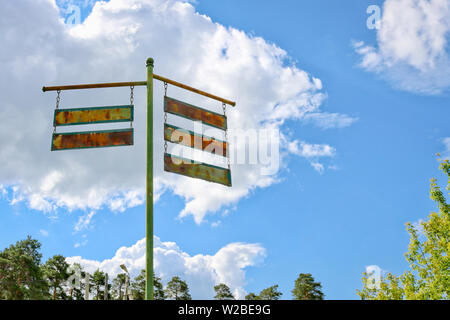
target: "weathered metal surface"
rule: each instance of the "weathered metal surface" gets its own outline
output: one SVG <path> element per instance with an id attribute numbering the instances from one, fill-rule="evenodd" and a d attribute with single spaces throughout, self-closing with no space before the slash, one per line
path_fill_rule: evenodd
<path id="1" fill-rule="evenodd" d="M 191 131 L 180 128 L 169 124 L 164 124 L 164 139 L 167 141 L 178 144 L 201 150 L 207 152 L 226 157 L 227 155 L 228 146 L 227 142 L 222 141 L 214 138 L 198 134 Z"/>
<path id="2" fill-rule="evenodd" d="M 95 88 L 103 88 L 131 86 L 146 86 L 148 81 L 135 81 L 133 82 L 123 82 L 107 83 L 85 84 L 75 85 L 53 86 L 46 86 L 42 87 L 42 91 L 44 92 L 48 91 L 67 90 L 90 89 Z M 153 78 L 173 85 L 207 97 L 214 99 L 232 106 L 236 106 L 236 102 L 225 99 L 209 93 L 192 87 L 159 75 L 153 74 Z"/>
<path id="3" fill-rule="evenodd" d="M 230 187 L 232 186 L 231 177 L 231 171 L 228 169 L 203 163 L 197 163 L 187 159 L 165 153 L 164 156 L 164 171 L 170 172 L 204 180 L 211 182 L 222 184 Z"/>
<path id="4" fill-rule="evenodd" d="M 226 130 L 227 128 L 227 120 L 226 116 L 194 106 L 178 100 L 164 96 L 164 111 L 173 114 L 192 120 L 197 121 L 201 121 L 205 124 L 221 129 Z"/>
<path id="5" fill-rule="evenodd" d="M 88 89 L 99 88 L 121 87 L 140 86 L 145 86 L 147 85 L 147 81 L 137 81 L 133 82 L 123 82 L 107 83 L 85 84 L 74 85 L 54 86 L 44 86 L 42 89 L 43 92 L 49 91 L 66 90 Z"/>
<path id="6" fill-rule="evenodd" d="M 234 107 L 237 104 L 233 101 L 231 101 L 206 92 L 192 87 L 173 80 L 160 76 L 156 74 L 153 74 L 153 78 L 164 82 L 190 91 L 210 98 L 224 103 L 230 105 Z"/>
<path id="7" fill-rule="evenodd" d="M 90 148 L 105 147 L 120 146 L 133 145 L 133 128 L 127 129 L 108 130 L 96 131 L 79 132 L 67 133 L 54 133 L 52 136 L 52 144 L 51 149 L 52 151 L 72 149 L 79 149 Z"/>
<path id="8" fill-rule="evenodd" d="M 55 110 L 54 117 L 54 126 L 75 125 L 81 124 L 96 123 L 116 122 L 133 121 L 134 113 L 134 105 L 124 105 L 122 106 L 91 107 L 85 108 L 57 109 Z"/>

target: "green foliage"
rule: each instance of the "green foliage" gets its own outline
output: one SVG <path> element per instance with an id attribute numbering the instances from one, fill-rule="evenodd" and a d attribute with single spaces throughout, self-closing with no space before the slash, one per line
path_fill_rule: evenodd
<path id="1" fill-rule="evenodd" d="M 15 300 L 32 299 L 32 300 L 49 298 L 47 282 L 44 279 L 40 263 L 42 256 L 39 251 L 42 244 L 28 236 L 26 240 L 19 241 L 0 252 L 0 299 L 8 299 Z"/>
<path id="2" fill-rule="evenodd" d="M 273 285 L 273 286 L 263 289 L 257 296 L 256 294 L 252 292 L 248 294 L 245 296 L 245 300 L 279 300 L 282 294 L 278 289 L 278 285 Z"/>
<path id="3" fill-rule="evenodd" d="M 114 278 L 112 282 L 112 286 L 113 296 L 115 300 L 122 300 L 125 293 L 124 291 L 124 287 L 126 279 L 126 277 L 127 277 L 125 273 L 120 273 Z"/>
<path id="4" fill-rule="evenodd" d="M 84 300 L 85 286 L 84 282 L 86 275 L 82 267 L 79 263 L 74 263 L 73 265 L 69 266 L 68 271 L 69 276 L 68 281 L 72 286 L 69 290 L 68 299 L 73 300 Z"/>
<path id="5" fill-rule="evenodd" d="M 143 269 L 139 275 L 135 278 L 131 285 L 131 290 L 134 300 L 144 300 L 145 296 L 146 278 L 146 271 Z M 161 281 L 161 278 L 153 276 L 154 296 L 154 300 L 165 300 L 165 295 Z"/>
<path id="6" fill-rule="evenodd" d="M 167 298 L 175 300 L 191 300 L 191 297 L 189 293 L 189 289 L 187 283 L 179 278 L 178 276 L 174 276 L 168 283 L 165 290 L 166 296 Z"/>
<path id="7" fill-rule="evenodd" d="M 259 300 L 258 294 L 257 296 L 256 294 L 251 292 L 252 293 L 250 293 L 245 296 L 245 300 Z"/>
<path id="8" fill-rule="evenodd" d="M 214 298 L 217 300 L 234 300 L 234 297 L 231 292 L 229 287 L 225 284 L 221 283 L 215 286 L 214 285 L 214 289 L 216 293 L 216 294 Z"/>
<path id="9" fill-rule="evenodd" d="M 164 300 L 165 298 L 165 294 L 161 280 L 161 278 L 154 276 L 153 280 L 154 288 L 154 300 Z"/>
<path id="10" fill-rule="evenodd" d="M 282 294 L 282 293 L 278 291 L 278 285 L 273 285 L 275 286 L 272 286 L 262 290 L 259 294 L 258 296 L 259 300 L 278 300 Z"/>
<path id="11" fill-rule="evenodd" d="M 439 211 L 430 213 L 426 221 L 420 221 L 418 225 L 407 223 L 407 230 L 410 235 L 410 242 L 405 255 L 411 269 L 399 276 L 389 274 L 381 279 L 379 288 L 374 287 L 366 273 L 363 274 L 363 287 L 361 291 L 357 290 L 357 294 L 364 300 L 386 300 L 391 299 L 398 300 L 402 299 L 413 300 L 429 300 L 449 299 L 450 281 L 450 262 L 449 258 L 450 244 L 450 221 L 449 217 L 450 207 L 443 192 L 437 184 L 435 179 L 431 179 L 430 198 L 436 202 Z M 440 163 L 440 168 L 448 178 L 446 190 L 450 190 L 450 165 L 449 160 L 445 160 Z"/>
<path id="12" fill-rule="evenodd" d="M 307 274 L 300 273 L 299 276 L 295 282 L 294 289 L 291 291 L 293 295 L 293 300 L 323 300 L 324 296 L 321 290 L 321 286 L 320 282 L 315 282 L 314 279 L 310 273 L 305 273 Z"/>
<path id="13" fill-rule="evenodd" d="M 98 269 L 90 276 L 90 280 L 92 288 L 95 288 L 95 294 L 94 299 L 97 300 L 103 300 L 104 298 L 104 291 L 100 289 L 105 286 L 105 279 L 106 281 L 105 273 Z"/>
<path id="14" fill-rule="evenodd" d="M 43 273 L 49 284 L 53 300 L 66 300 L 69 298 L 64 291 L 63 286 L 69 277 L 68 270 L 69 264 L 65 261 L 65 257 L 61 255 L 56 255 L 49 259 L 43 267 Z"/>

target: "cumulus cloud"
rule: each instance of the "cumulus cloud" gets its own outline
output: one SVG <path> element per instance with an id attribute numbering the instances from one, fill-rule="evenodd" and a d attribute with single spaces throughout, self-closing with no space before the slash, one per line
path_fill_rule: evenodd
<path id="1" fill-rule="evenodd" d="M 75 225 L 74 230 L 75 232 L 79 232 L 84 230 L 88 228 L 90 226 L 93 216 L 97 213 L 94 211 L 90 211 L 90 212 L 82 216 L 80 216 L 76 224 Z"/>
<path id="2" fill-rule="evenodd" d="M 385 0 L 383 7 L 383 13 L 379 30 L 377 32 L 377 46 L 372 46 L 360 41 L 354 43 L 356 51 L 362 58 L 360 66 L 369 71 L 373 71 L 389 80 L 396 87 L 408 91 L 425 94 L 437 94 L 448 90 L 450 83 L 450 53 L 448 44 L 450 28 L 450 2 L 446 0 Z"/>
<path id="3" fill-rule="evenodd" d="M 44 85 L 146 80 L 145 60 L 149 57 L 154 57 L 156 73 L 236 101 L 238 106 L 227 110 L 230 129 L 248 128 L 281 130 L 285 119 L 301 119 L 305 114 L 313 112 L 316 119 L 331 117 L 321 114 L 320 106 L 326 95 L 321 92 L 322 82 L 296 66 L 286 64 L 287 55 L 285 51 L 259 37 L 251 36 L 242 31 L 215 23 L 208 17 L 197 13 L 194 6 L 187 2 L 171 0 L 112 0 L 108 2 L 96 2 L 90 14 L 80 25 L 66 26 L 53 0 L 18 0 L 3 3 L 0 25 L 1 61 L 0 85 L 3 102 L 0 111 L 0 142 L 2 146 L 0 150 L 0 183 L 13 194 L 10 204 L 26 201 L 31 208 L 47 212 L 55 212 L 60 208 L 67 210 L 82 209 L 90 212 L 105 207 L 118 211 L 142 204 L 145 198 L 145 114 L 146 88 L 135 88 L 135 146 L 129 147 L 50 152 L 50 141 L 53 110 L 55 105 L 55 93 L 41 93 L 40 88 Z M 236 203 L 256 188 L 268 187 L 277 181 L 277 172 L 271 175 L 261 175 L 262 164 L 232 164 L 233 189 L 163 172 L 163 140 L 162 83 L 155 81 L 154 106 L 154 173 L 155 201 L 166 189 L 185 199 L 186 204 L 179 216 L 191 216 L 200 224 L 206 214 Z M 60 107 L 75 107 L 126 104 L 129 100 L 129 88 L 62 91 Z M 221 113 L 221 104 L 209 99 L 169 86 L 168 95 Z M 334 125 L 341 128 L 350 122 L 346 116 L 335 115 Z M 87 126 L 86 130 L 93 128 L 105 128 L 105 125 Z M 122 125 L 111 125 L 114 129 Z M 177 120 L 169 116 L 169 121 Z"/>
<path id="4" fill-rule="evenodd" d="M 323 164 L 318 161 L 319 158 L 324 157 L 334 157 L 336 153 L 336 149 L 326 144 L 310 144 L 303 141 L 294 140 L 294 141 L 288 143 L 288 149 L 290 153 L 303 157 L 308 159 L 311 165 L 315 170 L 321 174 L 324 172 L 325 168 Z M 330 169 L 334 169 L 334 166 L 331 166 Z"/>
<path id="5" fill-rule="evenodd" d="M 154 240 L 154 264 L 155 274 L 160 277 L 165 285 L 173 276 L 178 276 L 188 283 L 192 297 L 196 299 L 212 299 L 214 295 L 214 284 L 223 283 L 228 285 L 236 298 L 243 299 L 246 293 L 244 288 L 246 284 L 245 277 L 245 268 L 260 264 L 266 256 L 266 251 L 260 244 L 238 243 L 231 243 L 221 248 L 213 255 L 191 255 L 183 251 L 173 242 L 163 242 L 155 235 Z M 111 278 L 122 272 L 119 264 L 125 264 L 132 277 L 136 277 L 145 266 L 145 238 L 130 247 L 121 247 L 111 259 L 100 261 L 84 259 L 79 256 L 65 258 L 69 264 L 80 263 L 88 273 L 92 273 L 98 269 L 108 273 Z"/>
<path id="6" fill-rule="evenodd" d="M 343 128 L 347 127 L 351 125 L 358 120 L 358 118 L 349 116 L 344 114 L 323 112 L 321 113 L 308 113 L 303 116 L 303 122 L 307 123 L 310 122 L 321 128 L 326 129 L 339 128 Z"/>
<path id="7" fill-rule="evenodd" d="M 336 151 L 337 150 L 329 145 L 325 144 L 311 144 L 304 142 L 300 142 L 296 140 L 289 143 L 288 147 L 290 152 L 307 158 L 312 158 L 328 156 L 334 156 Z"/>

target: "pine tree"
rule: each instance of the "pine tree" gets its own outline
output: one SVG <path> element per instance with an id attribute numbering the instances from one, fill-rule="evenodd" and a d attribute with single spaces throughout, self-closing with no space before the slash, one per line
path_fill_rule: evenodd
<path id="1" fill-rule="evenodd" d="M 104 298 L 104 291 L 100 288 L 105 285 L 105 281 L 106 277 L 105 278 L 105 273 L 98 269 L 91 275 L 90 279 L 91 285 L 95 290 L 95 294 L 94 299 L 97 300 L 103 300 Z"/>
<path id="2" fill-rule="evenodd" d="M 134 300 L 144 300 L 145 296 L 146 280 L 146 270 L 142 269 L 140 274 L 135 278 L 131 285 L 131 289 Z M 161 278 L 157 277 L 153 275 L 154 296 L 154 300 L 165 300 L 165 295 L 161 281 Z"/>
<path id="3" fill-rule="evenodd" d="M 174 276 L 168 283 L 165 290 L 166 296 L 167 298 L 175 300 L 191 300 L 191 297 L 189 293 L 189 289 L 187 283 L 179 278 L 178 276 Z"/>
<path id="4" fill-rule="evenodd" d="M 252 293 L 250 293 L 245 296 L 245 300 L 259 300 L 258 294 L 257 296 L 256 294 L 251 292 Z"/>
<path id="5" fill-rule="evenodd" d="M 221 283 L 215 286 L 214 285 L 214 289 L 216 293 L 216 294 L 214 298 L 218 300 L 234 300 L 234 297 L 231 292 L 229 287 L 225 284 Z"/>
<path id="6" fill-rule="evenodd" d="M 39 251 L 42 244 L 28 236 L 26 240 L 19 241 L 0 252 L 0 299 L 8 299 L 15 300 L 32 299 L 32 300 L 49 298 L 48 287 L 47 283 L 44 278 L 41 266 L 41 260 L 42 256 Z"/>
<path id="7" fill-rule="evenodd" d="M 124 286 L 126 279 L 127 275 L 124 273 L 120 273 L 113 279 L 112 284 L 112 289 L 115 294 L 114 293 L 114 298 L 117 300 L 122 300 L 124 295 Z"/>
<path id="8" fill-rule="evenodd" d="M 64 300 L 68 299 L 63 287 L 66 281 L 69 277 L 68 270 L 69 264 L 65 261 L 65 257 L 61 255 L 56 255 L 48 259 L 43 268 L 44 275 L 48 282 L 53 300 Z"/>
<path id="9" fill-rule="evenodd" d="M 282 293 L 278 291 L 278 285 L 275 285 L 268 288 L 262 290 L 258 296 L 258 299 L 261 300 L 278 300 Z"/>
<path id="10" fill-rule="evenodd" d="M 301 273 L 295 282 L 294 288 L 292 292 L 294 300 L 323 300 L 324 296 L 321 290 L 321 286 L 320 282 L 315 282 L 311 274 L 308 273 L 306 274 Z"/>
<path id="11" fill-rule="evenodd" d="M 68 299 L 73 300 L 84 300 L 85 281 L 86 273 L 82 267 L 80 263 L 75 263 L 69 266 L 68 271 L 69 278 L 68 279 L 68 284 L 69 288 L 68 293 Z"/>

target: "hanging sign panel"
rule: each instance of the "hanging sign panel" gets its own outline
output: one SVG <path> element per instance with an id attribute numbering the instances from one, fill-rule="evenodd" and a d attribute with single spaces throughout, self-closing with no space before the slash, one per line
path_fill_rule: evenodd
<path id="1" fill-rule="evenodd" d="M 133 145 L 133 128 L 127 129 L 106 130 L 98 131 L 77 132 L 65 133 L 54 133 L 52 136 L 52 144 L 51 149 L 52 151 L 72 149 L 79 149 L 90 148 L 107 147 L 120 146 Z"/>
<path id="2" fill-rule="evenodd" d="M 227 122 L 226 116 L 204 109 L 186 103 L 166 96 L 164 98 L 164 110 L 165 112 L 180 116 L 194 121 L 201 121 L 205 124 L 224 130 L 228 129 L 227 128 Z"/>
<path id="3" fill-rule="evenodd" d="M 232 186 L 231 179 L 231 171 L 228 169 L 203 163 L 197 163 L 187 159 L 165 153 L 164 156 L 164 170 L 170 172 L 204 180 L 211 182 L 222 184 L 230 187 Z"/>
<path id="4" fill-rule="evenodd" d="M 58 109 L 55 110 L 54 119 L 54 126 L 74 125 L 95 123 L 118 122 L 133 121 L 134 113 L 134 105 L 123 105 L 121 106 L 90 107 L 86 108 Z"/>
<path id="5" fill-rule="evenodd" d="M 228 148 L 228 144 L 226 142 L 210 137 L 198 134 L 191 131 L 187 130 L 168 124 L 164 124 L 164 139 L 169 142 L 183 145 L 189 147 L 202 150 L 203 151 L 226 157 L 227 157 Z"/>

